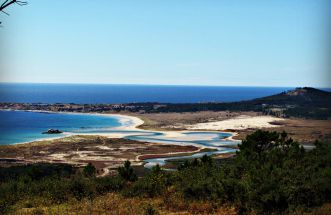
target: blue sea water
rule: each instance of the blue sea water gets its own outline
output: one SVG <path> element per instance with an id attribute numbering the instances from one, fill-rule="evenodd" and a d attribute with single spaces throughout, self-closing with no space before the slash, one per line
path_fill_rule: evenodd
<path id="1" fill-rule="evenodd" d="M 41 113 L 21 111 L 0 111 L 0 145 L 27 142 L 38 139 L 63 136 L 65 134 L 41 134 L 51 128 L 54 129 L 58 129 L 65 132 L 82 132 L 94 129 L 107 129 L 116 127 L 121 125 L 120 121 L 116 118 L 105 116 L 96 115 L 76 114 Z"/>
<path id="2" fill-rule="evenodd" d="M 288 87 L 233 87 L 211 86 L 171 86 L 149 85 L 112 85 L 78 84 L 48 84 L 0 83 L 0 102 L 13 102 L 36 103 L 75 103 L 79 104 L 96 103 L 119 103 L 142 102 L 186 103 L 207 102 L 226 102 L 246 100 L 270 95 L 282 92 L 294 88 Z"/>

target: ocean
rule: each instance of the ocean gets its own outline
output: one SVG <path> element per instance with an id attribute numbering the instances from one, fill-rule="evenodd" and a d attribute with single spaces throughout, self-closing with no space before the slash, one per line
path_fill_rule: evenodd
<path id="1" fill-rule="evenodd" d="M 172 86 L 150 85 L 124 85 L 80 84 L 48 84 L 0 83 L 0 102 L 40 103 L 77 103 L 75 104 L 118 103 L 149 102 L 172 103 L 186 103 L 209 102 L 226 102 L 247 100 L 260 97 L 267 96 L 282 92 L 294 88 L 288 87 L 235 87 L 213 86 Z"/>

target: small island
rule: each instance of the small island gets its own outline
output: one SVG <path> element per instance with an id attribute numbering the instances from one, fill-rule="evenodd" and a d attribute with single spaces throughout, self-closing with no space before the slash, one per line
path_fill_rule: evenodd
<path id="1" fill-rule="evenodd" d="M 44 132 L 41 133 L 43 134 L 58 134 L 63 133 L 63 132 L 57 129 L 50 129 Z"/>

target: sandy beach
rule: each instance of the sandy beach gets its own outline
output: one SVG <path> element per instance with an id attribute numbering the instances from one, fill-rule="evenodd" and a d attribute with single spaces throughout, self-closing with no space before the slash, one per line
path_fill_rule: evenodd
<path id="1" fill-rule="evenodd" d="M 283 118 L 279 118 L 271 116 L 252 116 L 242 115 L 237 117 L 220 121 L 201 123 L 199 123 L 192 125 L 187 126 L 187 129 L 192 130 L 215 130 L 219 131 L 226 130 L 238 130 L 255 129 L 266 128 L 279 127 L 279 125 L 271 124 L 274 122 L 281 121 L 285 120 Z"/>

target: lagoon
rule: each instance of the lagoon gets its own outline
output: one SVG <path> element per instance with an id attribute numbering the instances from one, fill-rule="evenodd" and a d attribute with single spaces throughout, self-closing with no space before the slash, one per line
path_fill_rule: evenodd
<path id="1" fill-rule="evenodd" d="M 0 124 L 0 145 L 6 145 L 29 142 L 47 138 L 59 138 L 64 136 L 77 135 L 101 135 L 116 138 L 122 138 L 139 141 L 164 144 L 187 145 L 193 145 L 202 148 L 209 148 L 214 150 L 212 151 L 198 153 L 188 156 L 176 156 L 165 158 L 145 159 L 146 167 L 150 167 L 157 164 L 164 165 L 167 160 L 175 159 L 200 157 L 205 154 L 209 155 L 226 153 L 237 151 L 233 147 L 239 143 L 238 141 L 226 139 L 233 135 L 227 132 L 197 131 L 149 131 L 136 128 L 136 126 L 142 123 L 140 119 L 133 117 L 120 115 L 94 114 L 66 113 L 43 112 L 21 111 L 9 111 L 1 110 L 0 115 L 1 119 Z M 63 134 L 41 134 L 50 128 L 62 130 Z"/>

